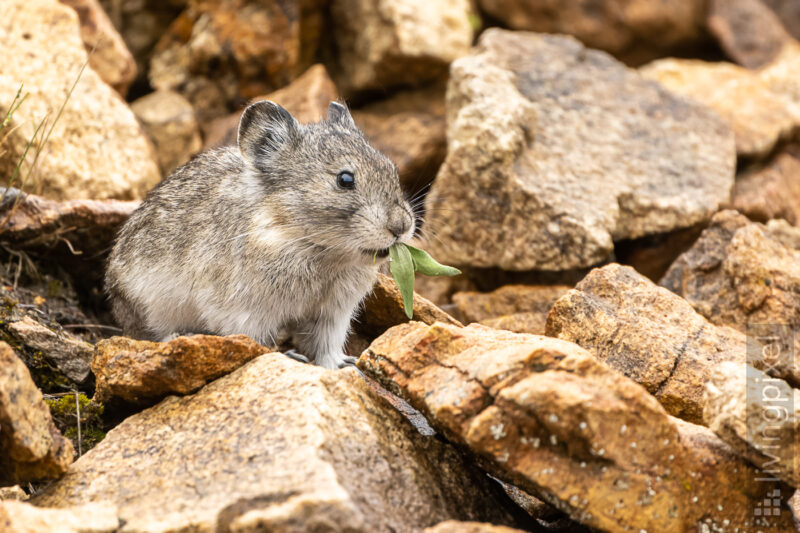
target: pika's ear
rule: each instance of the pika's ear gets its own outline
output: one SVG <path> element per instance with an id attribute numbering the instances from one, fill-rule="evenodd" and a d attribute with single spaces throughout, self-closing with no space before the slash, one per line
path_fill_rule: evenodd
<path id="1" fill-rule="evenodd" d="M 328 111 L 326 119 L 327 122 L 333 124 L 339 124 L 345 127 L 355 129 L 356 126 L 350 113 L 346 106 L 338 102 L 331 102 Z"/>
<path id="2" fill-rule="evenodd" d="M 259 156 L 269 155 L 279 150 L 297 135 L 300 125 L 288 111 L 279 105 L 271 101 L 259 101 L 247 107 L 243 112 L 240 119 L 238 131 L 238 144 L 244 159 L 258 166 Z"/>

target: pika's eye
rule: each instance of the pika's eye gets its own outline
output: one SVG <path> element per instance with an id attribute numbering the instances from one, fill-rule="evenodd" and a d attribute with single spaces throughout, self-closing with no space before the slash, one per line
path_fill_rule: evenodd
<path id="1" fill-rule="evenodd" d="M 337 185 L 344 189 L 353 189 L 355 186 L 355 179 L 353 173 L 348 171 L 343 171 L 338 174 L 337 179 Z"/>

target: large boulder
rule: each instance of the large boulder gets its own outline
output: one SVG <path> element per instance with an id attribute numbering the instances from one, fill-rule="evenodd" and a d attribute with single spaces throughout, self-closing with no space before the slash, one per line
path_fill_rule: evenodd
<path id="1" fill-rule="evenodd" d="M 44 195 L 58 199 L 108 198 L 139 199 L 162 178 L 148 140 L 133 114 L 116 93 L 89 67 L 79 74 L 88 57 L 79 34 L 80 25 L 75 11 L 55 0 L 10 0 L 0 4 L 0 45 L 6 51 L 0 81 L 0 115 L 5 116 L 21 85 L 27 96 L 4 131 L 4 149 L 0 154 L 0 175 L 10 179 L 38 124 L 47 119 L 23 165 L 15 186 L 24 185 L 26 189 L 41 188 Z M 39 158 L 34 155 L 40 148 Z"/>
<path id="2" fill-rule="evenodd" d="M 706 0 L 673 0 L 666 2 L 647 0 L 600 0 L 589 2 L 581 0 L 478 0 L 479 6 L 487 13 L 512 29 L 573 35 L 589 47 L 605 50 L 629 63 L 637 64 L 655 57 L 666 55 L 670 51 L 689 47 L 701 41 L 706 5 Z"/>
<path id="3" fill-rule="evenodd" d="M 43 490 L 34 500 L 36 505 L 60 507 L 105 500 L 118 506 L 122 532 L 211 531 L 416 531 L 448 519 L 475 520 L 509 525 L 510 520 L 491 480 L 467 464 L 460 454 L 435 436 L 422 436 L 407 420 L 373 392 L 355 370 L 330 371 L 292 361 L 281 354 L 265 354 L 187 397 L 172 397 L 125 420 L 72 466 L 64 478 Z"/>
<path id="4" fill-rule="evenodd" d="M 669 417 L 657 400 L 641 386 L 598 361 L 593 355 L 573 343 L 541 336 L 517 334 L 473 324 L 465 328 L 441 324 L 428 325 L 414 322 L 390 329 L 363 353 L 357 366 L 389 388 L 402 394 L 414 407 L 422 411 L 434 427 L 481 458 L 493 474 L 539 496 L 582 523 L 604 531 L 688 531 L 705 527 L 748 530 L 753 526 L 755 502 L 783 487 L 777 483 L 750 483 L 758 473 L 708 429 Z M 776 529 L 793 527 L 789 512 L 768 519 Z"/>
<path id="5" fill-rule="evenodd" d="M 434 2 L 423 0 L 332 0 L 331 8 L 334 36 L 338 57 L 333 79 L 346 96 L 354 92 L 375 89 L 383 90 L 388 87 L 399 85 L 417 86 L 446 73 L 448 64 L 455 59 L 468 53 L 473 37 L 473 31 L 469 19 L 470 2 L 466 0 L 441 0 Z"/>
<path id="6" fill-rule="evenodd" d="M 677 97 L 656 83 L 644 79 L 603 52 L 588 50 L 572 38 L 491 29 L 483 33 L 471 55 L 453 62 L 447 99 L 448 127 L 448 154 L 425 202 L 430 208 L 426 223 L 431 233 L 438 236 L 427 244 L 433 255 L 451 264 L 519 270 L 562 270 L 590 266 L 606 259 L 613 250 L 613 241 L 672 231 L 706 221 L 728 197 L 733 183 L 736 157 L 731 129 L 709 109 Z"/>
<path id="7" fill-rule="evenodd" d="M 800 331 L 800 231 L 793 227 L 794 243 L 790 240 L 792 232 L 775 232 L 771 227 L 751 222 L 743 216 L 731 211 L 723 211 L 716 215 L 693 247 L 678 258 L 661 281 L 661 285 L 681 296 L 711 323 L 736 329 L 752 338 L 757 324 L 785 324 L 796 332 Z M 794 386 L 800 385 L 800 366 L 793 357 L 786 356 L 770 365 Z M 795 335 L 794 353 L 800 353 L 800 335 Z"/>
<path id="8" fill-rule="evenodd" d="M 11 347 L 4 342 L 0 342 L 0 433 L 0 485 L 23 482 L 54 479 L 62 475 L 73 460 L 74 451 L 70 442 L 63 438 L 55 426 L 41 393 L 32 380 L 29 372 L 22 360 L 17 357 Z"/>

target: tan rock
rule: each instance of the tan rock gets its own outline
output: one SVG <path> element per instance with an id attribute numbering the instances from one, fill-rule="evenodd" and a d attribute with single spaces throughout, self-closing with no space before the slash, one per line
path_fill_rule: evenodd
<path id="1" fill-rule="evenodd" d="M 705 423 L 722 439 L 766 473 L 776 476 L 796 487 L 800 484 L 800 471 L 798 462 L 800 455 L 800 391 L 791 388 L 785 381 L 773 378 L 753 367 L 730 363 L 722 363 L 714 368 L 706 389 L 704 415 Z"/>
<path id="2" fill-rule="evenodd" d="M 333 73 L 337 86 L 347 95 L 359 91 L 402 85 L 418 86 L 447 72 L 448 63 L 468 52 L 474 35 L 468 17 L 470 6 L 469 0 L 441 0 L 437 2 L 422 0 L 332 0 L 331 7 L 335 40 L 338 56 L 337 70 Z"/>
<path id="3" fill-rule="evenodd" d="M 266 95 L 257 97 L 253 100 L 271 100 L 286 108 L 300 123 L 318 122 L 326 116 L 330 102 L 338 99 L 338 94 L 335 86 L 329 77 L 324 65 L 318 64 L 311 67 L 304 73 L 285 87 Z M 234 145 L 237 141 L 238 125 L 243 108 L 231 114 L 213 121 L 205 129 L 205 149 L 224 145 Z"/>
<path id="4" fill-rule="evenodd" d="M 64 4 L 68 5 L 75 10 L 79 17 L 81 37 L 89 57 L 89 63 L 92 69 L 108 84 L 124 97 L 127 93 L 129 87 L 137 75 L 137 67 L 133 56 L 105 12 L 98 0 L 59 0 Z"/>
<path id="5" fill-rule="evenodd" d="M 190 157 L 202 149 L 202 141 L 199 128 L 194 111 L 189 101 L 176 92 L 172 91 L 156 91 L 134 101 L 131 105 L 131 109 L 142 124 L 153 143 L 157 154 L 159 165 L 163 175 L 169 175 L 174 169 L 188 161 Z"/>
<path id="6" fill-rule="evenodd" d="M 448 519 L 510 524 L 499 500 L 491 495 L 490 480 L 465 462 L 458 452 L 435 436 L 424 437 L 400 414 L 371 391 L 355 370 L 330 371 L 292 361 L 281 354 L 266 354 L 210 384 L 191 397 L 169 397 L 156 406 L 126 419 L 70 469 L 65 478 L 43 490 L 35 504 L 65 506 L 105 499 L 119 505 L 120 531 L 321 531 L 334 530 L 412 532 Z"/>
<path id="7" fill-rule="evenodd" d="M 681 0 L 666 2 L 655 2 L 648 0 L 602 0 L 589 3 L 579 0 L 477 0 L 480 7 L 492 17 L 501 21 L 511 29 L 573 35 L 588 47 L 603 49 L 630 64 L 639 64 L 650 59 L 666 55 L 671 50 L 689 47 L 701 40 L 706 7 L 706 1 L 690 0 Z"/>
<path id="8" fill-rule="evenodd" d="M 587 49 L 571 38 L 491 29 L 484 32 L 471 55 L 453 62 L 448 91 L 448 154 L 425 203 L 446 208 L 432 210 L 425 223 L 438 238 L 425 243 L 432 255 L 445 263 L 516 270 L 566 270 L 595 264 L 608 258 L 615 240 L 636 238 L 692 226 L 708 219 L 728 197 L 734 174 L 735 153 L 732 135 L 727 125 L 711 111 L 677 97 L 600 52 Z"/>
<path id="9" fill-rule="evenodd" d="M 125 337 L 115 337 L 98 342 L 91 365 L 96 379 L 95 401 L 105 402 L 114 399 L 137 405 L 151 405 L 171 394 L 185 395 L 196 391 L 209 382 L 231 372 L 256 357 L 270 351 L 243 334 L 224 337 L 209 335 L 194 335 L 187 337 L 178 337 L 166 343 L 136 340 Z"/>
<path id="10" fill-rule="evenodd" d="M 641 68 L 642 75 L 660 82 L 670 90 L 698 101 L 717 111 L 731 126 L 735 134 L 737 151 L 743 157 L 757 158 L 767 156 L 779 141 L 790 136 L 800 123 L 800 76 L 797 71 L 800 66 L 800 53 L 795 46 L 786 46 L 780 55 L 768 68 L 756 72 L 724 62 L 707 62 L 698 60 L 666 59 L 656 61 Z"/>
<path id="11" fill-rule="evenodd" d="M 372 291 L 363 302 L 363 311 L 354 322 L 353 326 L 356 331 L 373 339 L 389 328 L 410 321 L 405 313 L 401 293 L 394 280 L 390 277 L 379 273 Z M 413 320 L 431 324 L 438 321 L 449 324 L 460 325 L 462 324 L 431 302 L 415 293 L 413 305 Z"/>
<path id="12" fill-rule="evenodd" d="M 453 295 L 453 301 L 460 315 L 465 323 L 478 322 L 491 327 L 513 331 L 520 333 L 544 334 L 546 318 L 554 302 L 572 287 L 561 285 L 549 286 L 507 285 L 489 293 L 471 292 L 460 292 Z"/>
<path id="13" fill-rule="evenodd" d="M 0 502 L 0 530 L 17 533 L 111 533 L 118 530 L 119 525 L 114 507 L 99 503 L 93 503 L 61 509 L 36 507 L 30 504 L 21 502 Z"/>
<path id="14" fill-rule="evenodd" d="M 25 316 L 20 320 L 8 323 L 7 330 L 18 342 L 26 348 L 41 353 L 44 358 L 51 362 L 67 377 L 75 383 L 83 383 L 89 375 L 94 346 L 65 331 L 56 331 L 38 322 L 29 316 Z"/>
<path id="15" fill-rule="evenodd" d="M 737 179 L 732 194 L 730 206 L 754 220 L 764 222 L 774 218 L 782 218 L 795 225 L 800 224 L 800 158 L 787 151 L 780 154 L 764 168 L 746 175 Z"/>
<path id="16" fill-rule="evenodd" d="M 627 267 L 615 264 L 592 270 L 575 288 L 556 301 L 547 319 L 546 335 L 573 342 L 590 351 L 600 360 L 642 385 L 661 402 L 669 413 L 696 423 L 702 423 L 705 385 L 714 366 L 727 360 L 745 365 L 745 337 L 731 328 L 718 328 L 710 324 L 685 301 Z"/>
<path id="17" fill-rule="evenodd" d="M 761 0 L 710 0 L 707 25 L 711 34 L 718 42 L 727 56 L 735 62 L 748 68 L 759 68 L 767 65 L 779 55 L 782 49 L 791 39 L 777 15 Z"/>
<path id="18" fill-rule="evenodd" d="M 661 285 L 681 296 L 701 315 L 714 324 L 733 328 L 751 336 L 757 324 L 782 324 L 790 326 L 795 332 L 794 353 L 800 353 L 800 335 L 796 334 L 800 318 L 800 250 L 786 245 L 784 238 L 773 233 L 771 228 L 749 221 L 743 216 L 731 211 L 724 211 L 714 216 L 710 225 L 691 249 L 679 257 L 661 281 Z M 800 365 L 788 354 L 770 365 L 776 369 L 771 374 L 785 379 L 795 386 L 800 385 Z M 800 230 L 795 229 L 796 236 L 800 237 Z"/>
<path id="19" fill-rule="evenodd" d="M 74 452 L 72 446 L 56 429 L 41 393 L 32 380 L 29 371 L 7 343 L 0 342 L 0 426 L 3 430 L 0 434 L 0 483 L 5 484 L 57 478 L 63 474 L 72 461 Z"/>
<path id="20" fill-rule="evenodd" d="M 171 25 L 166 34 L 160 39 L 151 61 L 149 76 L 151 84 L 157 89 L 177 91 L 187 98 L 195 108 L 201 123 L 225 115 L 243 102 L 285 85 L 298 75 L 308 64 L 301 64 L 301 39 L 305 42 L 315 41 L 319 35 L 301 35 L 301 28 L 310 30 L 313 26 L 303 24 L 301 18 L 319 16 L 318 10 L 302 10 L 300 0 L 189 0 L 187 8 Z M 318 2 L 306 2 L 309 6 Z"/>
<path id="21" fill-rule="evenodd" d="M 29 498 L 28 494 L 18 485 L 16 485 L 9 487 L 0 487 L 0 501 L 5 500 L 24 501 Z"/>
<path id="22" fill-rule="evenodd" d="M 795 39 L 800 39 L 800 7 L 795 0 L 763 0 L 765 4 L 769 6 L 778 16 L 784 26 Z"/>
<path id="23" fill-rule="evenodd" d="M 30 151 L 15 186 L 23 183 L 26 190 L 41 189 L 44 195 L 57 199 L 113 198 L 128 199 L 140 198 L 160 180 L 160 174 L 148 141 L 131 111 L 113 90 L 91 69 L 84 70 L 45 146 L 44 140 L 87 58 L 79 33 L 79 22 L 74 10 L 54 0 L 11 0 L 0 3 L 0 44 L 6 53 L 0 78 L 0 114 L 5 115 L 21 85 L 28 95 L 3 133 L 6 137 L 0 157 L 0 175 L 10 177 L 38 124 L 47 116 L 47 127 L 42 129 L 37 145 L 43 147 L 34 172 L 30 172 L 36 146 Z"/>
<path id="24" fill-rule="evenodd" d="M 754 502 L 782 485 L 747 483 L 758 473 L 709 430 L 671 418 L 644 388 L 596 360 L 593 355 L 573 343 L 545 337 L 511 333 L 473 324 L 467 327 L 413 322 L 390 329 L 361 356 L 357 365 L 389 388 L 401 392 L 411 405 L 423 412 L 434 427 L 481 458 L 494 475 L 532 491 L 585 525 L 605 531 L 688 531 L 703 526 L 744 530 L 752 526 Z M 793 527 L 787 512 L 772 522 L 776 529 Z"/>
<path id="25" fill-rule="evenodd" d="M 487 523 L 475 522 L 446 521 L 432 527 L 426 528 L 423 533 L 521 533 L 522 530 L 511 528 L 504 526 L 499 526 Z"/>
<path id="26" fill-rule="evenodd" d="M 433 181 L 446 153 L 445 87 L 441 84 L 436 84 L 431 87 L 414 91 L 403 91 L 387 99 L 374 103 L 353 111 L 352 115 L 356 123 L 369 140 L 372 146 L 389 157 L 398 167 L 400 180 L 404 190 L 412 196 Z"/>

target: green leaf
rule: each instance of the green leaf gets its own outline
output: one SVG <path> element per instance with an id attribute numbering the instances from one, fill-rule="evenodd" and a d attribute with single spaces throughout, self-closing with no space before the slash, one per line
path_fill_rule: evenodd
<path id="1" fill-rule="evenodd" d="M 461 271 L 453 267 L 440 264 L 435 260 L 425 251 L 409 245 L 405 245 L 410 253 L 414 263 L 414 269 L 424 275 L 431 276 L 453 276 L 461 274 Z"/>
<path id="2" fill-rule="evenodd" d="M 413 316 L 413 299 L 414 277 L 414 262 L 408 247 L 404 245 L 394 245 L 389 248 L 390 264 L 390 270 L 394 279 L 400 290 L 403 302 L 405 312 L 410 320 Z"/>

